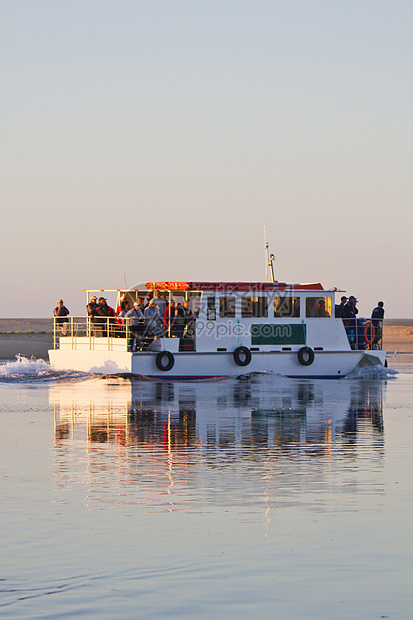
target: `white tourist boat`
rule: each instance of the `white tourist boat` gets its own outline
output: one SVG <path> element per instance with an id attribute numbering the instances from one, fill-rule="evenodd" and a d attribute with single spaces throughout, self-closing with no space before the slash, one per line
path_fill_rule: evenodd
<path id="1" fill-rule="evenodd" d="M 125 374 L 168 380 L 217 378 L 243 375 L 258 372 L 269 372 L 289 377 L 326 378 L 343 378 L 360 365 L 386 365 L 386 353 L 382 348 L 381 339 L 374 338 L 374 329 L 367 320 L 357 319 L 354 325 L 335 317 L 335 289 L 325 290 L 321 284 L 287 284 L 278 282 L 148 282 L 129 289 L 104 289 L 86 290 L 88 303 L 93 293 L 98 295 L 117 294 L 117 305 L 123 297 L 132 305 L 138 299 L 163 294 L 168 308 L 166 317 L 159 322 L 156 330 L 142 332 L 138 350 L 133 350 L 132 335 L 127 318 L 122 322 L 108 316 L 98 327 L 89 317 L 67 317 L 67 324 L 55 323 L 53 350 L 49 351 L 50 363 L 56 369 L 71 369 L 108 375 Z M 177 330 L 170 308 L 172 299 L 177 305 L 185 302 L 193 315 Z"/>

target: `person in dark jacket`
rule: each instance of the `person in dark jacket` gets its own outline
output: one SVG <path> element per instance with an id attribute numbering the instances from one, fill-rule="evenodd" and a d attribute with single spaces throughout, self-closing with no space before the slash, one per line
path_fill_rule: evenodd
<path id="1" fill-rule="evenodd" d="M 195 319 L 196 319 L 195 315 L 189 306 L 188 300 L 184 300 L 183 305 L 183 313 L 185 320 L 186 331 L 186 335 L 192 339 L 195 335 Z"/>
<path id="2" fill-rule="evenodd" d="M 90 300 L 86 307 L 89 326 L 91 331 L 93 330 L 94 319 L 95 317 L 96 312 L 95 312 L 98 305 L 97 302 L 97 296 L 93 295 Z"/>
<path id="3" fill-rule="evenodd" d="M 58 299 L 57 306 L 53 312 L 54 316 L 56 325 L 60 328 L 62 336 L 66 336 L 69 328 L 69 323 L 66 317 L 70 314 L 68 309 L 65 307 L 62 299 Z"/>
<path id="4" fill-rule="evenodd" d="M 345 307 L 346 309 L 346 318 L 354 318 L 355 320 L 357 313 L 358 315 L 358 309 L 355 304 L 359 301 L 353 296 L 350 296 L 347 303 Z"/>
<path id="5" fill-rule="evenodd" d="M 345 305 L 343 310 L 344 314 L 343 319 L 344 324 L 348 337 L 350 344 L 352 349 L 358 349 L 359 341 L 362 342 L 362 338 L 358 332 L 357 318 L 358 310 L 356 306 L 357 300 L 354 296 L 350 296 L 346 305 Z"/>
<path id="6" fill-rule="evenodd" d="M 178 302 L 175 310 L 174 329 L 175 327 L 176 336 L 181 339 L 183 336 L 186 322 L 185 318 L 184 311 L 182 304 Z"/>
<path id="7" fill-rule="evenodd" d="M 97 305 L 94 311 L 94 319 L 95 337 L 107 337 L 108 332 L 107 331 L 108 321 L 108 317 L 112 316 L 109 306 L 108 307 L 106 298 L 100 297 Z"/>
<path id="8" fill-rule="evenodd" d="M 375 307 L 371 314 L 372 324 L 375 330 L 375 333 L 372 345 L 374 349 L 378 344 L 382 337 L 383 325 L 384 316 L 385 312 L 384 307 L 384 303 L 381 301 L 379 301 L 377 307 Z"/>
<path id="9" fill-rule="evenodd" d="M 338 318 L 345 318 L 345 307 L 348 300 L 347 296 L 342 296 L 341 299 L 341 303 L 335 307 L 335 317 Z"/>

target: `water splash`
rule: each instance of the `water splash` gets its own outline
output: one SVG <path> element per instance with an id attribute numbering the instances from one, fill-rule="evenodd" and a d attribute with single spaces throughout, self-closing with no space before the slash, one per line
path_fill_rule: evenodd
<path id="1" fill-rule="evenodd" d="M 50 364 L 43 359 L 32 357 L 28 358 L 22 355 L 17 355 L 14 361 L 5 360 L 0 362 L 0 383 L 27 382 L 33 383 L 37 382 L 67 380 L 77 380 L 85 378 L 90 378 L 92 375 L 75 371 L 57 371 L 52 368 Z"/>
<path id="2" fill-rule="evenodd" d="M 396 370 L 382 366 L 381 364 L 376 364 L 378 365 L 370 366 L 356 367 L 352 372 L 347 375 L 347 378 L 352 379 L 366 379 L 379 380 L 394 379 L 399 374 Z"/>

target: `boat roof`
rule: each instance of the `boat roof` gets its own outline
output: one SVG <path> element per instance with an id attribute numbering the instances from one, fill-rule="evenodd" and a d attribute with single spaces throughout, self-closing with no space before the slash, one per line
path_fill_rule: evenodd
<path id="1" fill-rule="evenodd" d="M 237 282 L 213 281 L 191 282 L 177 281 L 173 282 L 167 281 L 149 281 L 145 283 L 138 284 L 130 288 L 125 287 L 121 288 L 101 289 L 103 288 L 81 289 L 86 292 L 114 292 L 139 290 L 180 291 L 216 291 L 220 292 L 243 291 L 268 291 L 298 291 L 302 290 L 315 291 L 323 291 L 325 290 L 321 283 L 314 283 L 288 284 L 284 282 Z M 331 289 L 336 291 L 339 289 Z"/>

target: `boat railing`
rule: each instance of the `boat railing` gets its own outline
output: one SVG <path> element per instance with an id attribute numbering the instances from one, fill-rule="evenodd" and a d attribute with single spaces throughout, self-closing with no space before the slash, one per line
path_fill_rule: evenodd
<path id="1" fill-rule="evenodd" d="M 345 318 L 343 321 L 347 336 L 352 349 L 361 350 L 382 350 L 383 334 L 383 319 Z"/>
<path id="2" fill-rule="evenodd" d="M 69 316 L 65 317 L 55 317 L 53 333 L 54 337 L 54 349 L 60 348 L 62 342 L 68 342 L 62 339 L 70 339 L 73 347 L 79 339 L 92 338 L 106 339 L 119 338 L 124 339 L 128 337 L 130 331 L 128 325 L 120 319 L 116 317 L 94 317 L 94 318 L 83 316 Z"/>
<path id="3" fill-rule="evenodd" d="M 138 326 L 130 325 L 129 318 L 111 317 L 66 316 L 68 317 L 54 317 L 54 327 L 53 331 L 54 349 L 66 348 L 73 349 L 91 349 L 126 350 L 131 351 L 146 350 L 154 339 L 179 337 L 183 348 L 191 345 L 193 349 L 193 339 L 195 335 L 195 329 L 192 323 L 187 324 L 181 333 L 175 329 L 171 323 L 165 326 L 161 319 L 155 322 L 147 321 L 139 322 Z"/>

